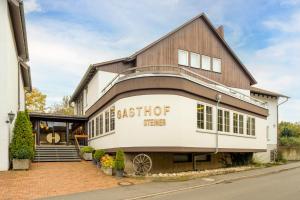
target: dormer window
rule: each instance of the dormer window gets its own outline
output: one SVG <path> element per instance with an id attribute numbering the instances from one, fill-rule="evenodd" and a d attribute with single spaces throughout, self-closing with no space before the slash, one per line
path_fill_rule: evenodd
<path id="1" fill-rule="evenodd" d="M 189 58 L 188 51 L 180 50 L 178 50 L 178 64 L 181 65 L 188 66 L 188 62 Z"/>
<path id="2" fill-rule="evenodd" d="M 202 69 L 207 70 L 211 70 L 211 58 L 208 56 L 202 55 Z"/>

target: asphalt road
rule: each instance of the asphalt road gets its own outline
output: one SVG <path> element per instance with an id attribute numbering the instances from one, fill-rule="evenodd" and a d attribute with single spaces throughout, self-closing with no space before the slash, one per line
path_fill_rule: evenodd
<path id="1" fill-rule="evenodd" d="M 151 198 L 145 198 L 151 200 L 221 200 L 219 199 L 226 200 L 300 200 L 300 168 L 296 169 L 259 177 L 245 179 L 232 182 L 223 183 L 206 187 L 188 190 L 172 193 L 165 195 L 156 196 Z"/>

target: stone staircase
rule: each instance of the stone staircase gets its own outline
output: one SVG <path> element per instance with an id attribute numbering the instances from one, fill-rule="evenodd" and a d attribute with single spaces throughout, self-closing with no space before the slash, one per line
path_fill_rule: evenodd
<path id="1" fill-rule="evenodd" d="M 72 145 L 67 146 L 65 145 L 41 146 L 43 145 L 39 146 L 37 146 L 36 149 L 35 156 L 33 161 L 36 162 L 76 162 L 81 161 L 76 148 Z"/>

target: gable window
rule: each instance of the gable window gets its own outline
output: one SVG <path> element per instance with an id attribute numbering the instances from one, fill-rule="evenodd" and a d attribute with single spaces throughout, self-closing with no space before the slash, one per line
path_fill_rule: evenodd
<path id="1" fill-rule="evenodd" d="M 244 134 L 244 121 L 243 118 L 244 120 L 243 115 L 239 115 L 239 134 Z"/>
<path id="2" fill-rule="evenodd" d="M 217 72 L 221 73 L 221 59 L 215 58 L 213 58 L 212 62 L 213 60 L 213 69 L 211 69 L 215 72 Z"/>
<path id="3" fill-rule="evenodd" d="M 218 124 L 217 122 L 218 126 L 218 131 L 223 131 L 223 110 L 218 109 Z"/>
<path id="4" fill-rule="evenodd" d="M 178 64 L 181 65 L 188 66 L 188 60 L 189 58 L 188 51 L 180 50 L 178 50 Z"/>
<path id="5" fill-rule="evenodd" d="M 233 131 L 234 133 L 238 133 L 238 114 L 237 113 L 233 113 Z"/>
<path id="6" fill-rule="evenodd" d="M 206 106 L 206 128 L 207 130 L 211 130 L 213 129 L 212 120 L 213 119 L 212 114 L 212 107 L 208 106 Z"/>
<path id="7" fill-rule="evenodd" d="M 224 131 L 226 132 L 230 132 L 230 115 L 229 111 L 224 111 L 224 118 L 225 122 Z"/>
<path id="8" fill-rule="evenodd" d="M 191 67 L 198 68 L 200 68 L 200 55 L 196 53 L 192 53 L 191 51 L 190 56 L 190 63 Z"/>
<path id="9" fill-rule="evenodd" d="M 103 114 L 101 113 L 99 121 L 100 125 L 100 134 L 103 134 Z"/>
<path id="10" fill-rule="evenodd" d="M 211 70 L 211 58 L 208 56 L 202 55 L 202 69 L 207 70 Z"/>
<path id="11" fill-rule="evenodd" d="M 197 128 L 204 129 L 204 105 L 198 104 L 197 105 Z"/>
<path id="12" fill-rule="evenodd" d="M 99 134 L 99 117 L 100 116 L 96 117 L 96 136 L 100 135 Z"/>
<path id="13" fill-rule="evenodd" d="M 109 127 L 110 129 L 109 124 L 109 111 L 106 111 L 105 114 L 105 132 L 109 132 Z"/>
<path id="14" fill-rule="evenodd" d="M 110 112 L 110 129 L 111 131 L 115 129 L 115 107 L 113 107 L 115 106 L 111 107 Z"/>
<path id="15" fill-rule="evenodd" d="M 88 89 L 87 87 L 84 91 L 84 105 L 87 106 L 88 106 Z"/>

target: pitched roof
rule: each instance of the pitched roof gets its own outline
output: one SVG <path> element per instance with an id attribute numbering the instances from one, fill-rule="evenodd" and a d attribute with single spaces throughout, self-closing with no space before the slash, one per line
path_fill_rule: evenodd
<path id="1" fill-rule="evenodd" d="M 256 94 L 264 95 L 274 97 L 280 97 L 289 98 L 288 96 L 278 93 L 274 92 L 259 88 L 255 87 L 251 86 L 253 87 L 250 87 L 250 92 Z"/>
<path id="2" fill-rule="evenodd" d="M 234 52 L 229 46 L 222 36 L 220 36 L 216 29 L 208 18 L 205 14 L 206 13 L 201 13 L 195 17 L 165 35 L 152 43 L 148 45 L 142 49 L 134 53 L 133 55 L 129 56 L 129 59 L 135 59 L 137 55 L 138 55 L 145 51 L 153 46 L 171 35 L 176 32 L 193 22 L 199 18 L 202 18 L 215 35 L 225 47 L 237 62 L 241 67 L 246 74 L 250 79 L 250 81 L 252 85 L 257 83 L 253 76 L 252 75 L 247 69 L 241 61 Z"/>
<path id="3" fill-rule="evenodd" d="M 88 82 L 89 82 L 91 78 L 96 72 L 96 67 L 97 67 L 117 62 L 129 62 L 135 60 L 138 55 L 145 51 L 153 46 L 186 26 L 196 20 L 200 18 L 202 18 L 215 35 L 221 42 L 237 62 L 238 63 L 249 78 L 252 85 L 257 83 L 253 76 L 251 74 L 237 56 L 229 46 L 225 40 L 219 34 L 213 25 L 205 14 L 206 13 L 201 13 L 195 17 L 180 26 L 162 37 L 150 44 L 128 57 L 118 59 L 99 63 L 91 65 L 89 67 L 87 71 L 81 80 L 75 91 L 71 97 L 71 101 L 74 101 L 77 96 Z"/>

